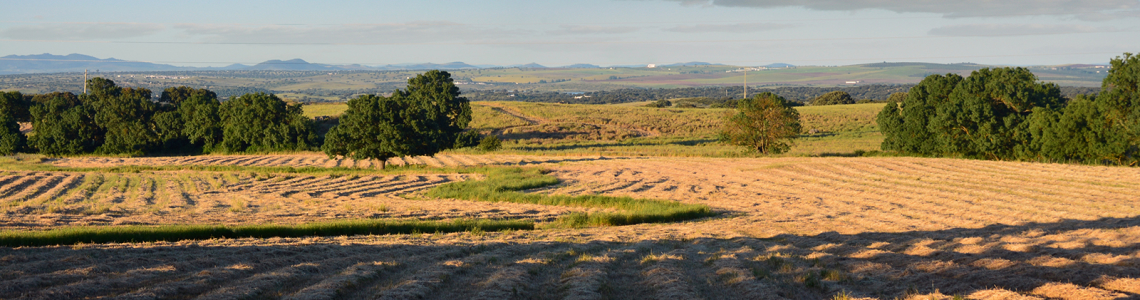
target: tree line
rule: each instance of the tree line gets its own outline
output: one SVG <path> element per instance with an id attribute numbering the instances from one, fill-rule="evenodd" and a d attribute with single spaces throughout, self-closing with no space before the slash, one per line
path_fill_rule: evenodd
<path id="1" fill-rule="evenodd" d="M 152 92 L 148 89 L 119 87 L 110 79 L 98 77 L 86 81 L 88 93 L 77 95 L 67 92 L 33 95 L 22 95 L 16 91 L 0 94 L 0 120 L 5 128 L 1 135 L 0 153 L 37 152 L 49 155 L 73 155 L 90 153 L 120 155 L 138 155 L 164 153 L 236 152 L 260 151 L 307 150 L 319 148 L 321 138 L 315 133 L 313 121 L 303 116 L 300 104 L 289 104 L 274 95 L 265 93 L 250 93 L 221 102 L 214 91 L 184 87 L 175 87 L 164 90 L 156 102 L 152 100 Z M 26 136 L 13 128 L 18 128 L 17 122 L 32 122 L 33 134 Z"/>
<path id="2" fill-rule="evenodd" d="M 1079 95 L 1070 100 L 1064 96 L 1060 87 L 1051 83 L 1042 83 L 1026 68 L 988 68 L 975 71 L 966 77 L 953 74 L 928 76 L 910 90 L 902 102 L 885 106 L 878 116 L 877 121 L 885 138 L 882 150 L 929 156 L 943 156 L 1006 160 L 1023 160 L 1125 165 L 1135 166 L 1140 158 L 1140 57 L 1127 53 L 1112 60 L 1108 75 L 1103 81 L 1099 94 Z"/>
<path id="3" fill-rule="evenodd" d="M 340 156 L 362 159 L 387 159 L 400 156 L 433 155 L 444 149 L 477 146 L 490 151 L 498 147 L 498 139 L 491 137 L 480 139 L 477 133 L 465 130 L 471 118 L 470 101 L 460 96 L 448 72 L 430 71 L 410 79 L 405 90 L 396 89 L 390 96 L 362 95 L 349 101 L 349 108 L 324 137 L 318 135 L 314 121 L 304 116 L 301 104 L 287 102 L 273 94 L 250 93 L 221 102 L 211 90 L 183 87 L 168 88 L 153 102 L 150 89 L 117 87 L 112 80 L 97 77 L 87 82 L 88 93 L 77 95 L 70 93 L 23 95 L 17 92 L 0 93 L 0 153 L 37 152 L 52 156 L 84 154 L 140 155 L 170 153 L 182 154 L 322 150 L 331 157 Z M 34 131 L 27 136 L 20 132 L 18 122 L 32 122 Z"/>

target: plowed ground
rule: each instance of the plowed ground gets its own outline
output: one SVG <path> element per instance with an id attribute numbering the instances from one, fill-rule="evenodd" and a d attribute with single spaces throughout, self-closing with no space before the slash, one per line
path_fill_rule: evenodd
<path id="1" fill-rule="evenodd" d="M 822 299 L 844 292 L 854 298 L 948 299 L 952 294 L 981 299 L 1124 299 L 1140 297 L 1140 173 L 1137 169 L 925 158 L 797 158 L 755 159 L 654 158 L 591 160 L 540 164 L 565 182 L 533 193 L 626 195 L 706 204 L 723 213 L 719 217 L 684 223 L 535 231 L 280 239 L 243 239 L 0 249 L 0 298 L 41 299 L 110 297 L 128 299 L 182 298 L 397 299 L 419 298 L 436 299 L 570 298 L 575 299 Z M 154 187 L 205 199 L 211 190 L 221 196 L 248 193 L 251 203 L 308 194 L 317 206 L 291 209 L 296 213 L 352 214 L 338 208 L 337 199 L 356 197 L 356 203 L 402 200 L 399 186 L 431 187 L 438 182 L 478 179 L 452 175 L 361 176 L 357 178 L 269 178 L 201 172 Z M 7 208 L 20 195 L 33 195 L 32 199 L 88 199 L 50 188 L 32 188 L 45 181 L 61 187 L 95 174 L 11 173 L 0 179 L 0 193 Z M 450 200 L 403 200 L 424 205 L 447 205 L 469 215 L 547 218 L 567 209 L 538 206 L 523 208 Z M 203 209 L 202 200 L 189 207 L 201 210 L 193 217 L 222 219 L 233 210 Z M 153 215 L 154 221 L 185 213 L 179 208 Z M 138 177 L 175 178 L 184 174 L 142 173 Z M 117 193 L 96 190 L 90 194 L 107 200 Z M 192 188 L 222 180 L 221 189 Z M 268 220 L 289 219 L 265 213 L 259 216 Z M 6 215 L 52 215 L 33 211 Z M 295 158 L 265 157 L 260 162 Z M 8 228 L 47 225 L 9 224 Z M 125 204 L 138 197 L 122 196 Z"/>

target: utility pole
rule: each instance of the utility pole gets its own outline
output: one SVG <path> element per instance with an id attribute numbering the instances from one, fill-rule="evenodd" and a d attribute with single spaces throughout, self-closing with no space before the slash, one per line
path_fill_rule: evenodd
<path id="1" fill-rule="evenodd" d="M 83 93 L 86 94 L 87 92 L 86 82 L 88 79 L 87 69 L 85 69 L 84 76 L 84 80 L 82 84 L 83 86 Z"/>
<path id="2" fill-rule="evenodd" d="M 748 96 L 747 89 L 747 68 L 745 68 L 744 71 L 744 99 L 747 99 L 747 94 Z"/>

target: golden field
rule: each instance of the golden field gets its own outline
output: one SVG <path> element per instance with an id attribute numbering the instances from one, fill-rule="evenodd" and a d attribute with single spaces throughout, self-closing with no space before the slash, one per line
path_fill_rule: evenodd
<path id="1" fill-rule="evenodd" d="M 805 129 L 816 129 L 799 140 L 789 154 L 765 158 L 714 142 L 723 110 L 484 102 L 474 104 L 473 130 L 505 137 L 504 150 L 487 153 L 472 149 L 451 150 L 434 156 L 391 159 L 387 170 L 377 170 L 378 162 L 333 159 L 319 153 L 150 157 L 42 157 L 30 155 L 0 158 L 0 232 L 46 231 L 87 226 L 120 226 L 298 224 L 335 220 L 524 220 L 543 225 L 569 214 L 607 210 L 598 208 L 431 198 L 426 192 L 449 183 L 488 180 L 476 170 L 490 168 L 540 169 L 561 183 L 523 191 L 527 194 L 622 196 L 708 206 L 716 215 L 683 222 L 576 228 L 539 226 L 535 230 L 428 232 L 405 234 L 260 238 L 224 238 L 128 243 L 88 243 L 34 247 L 0 247 L 0 299 L 552 299 L 1135 299 L 1140 291 L 1140 168 L 908 157 L 857 157 L 858 151 L 875 151 L 882 138 L 872 120 L 883 104 L 800 107 Z M 306 106 L 311 116 L 340 114 L 336 105 Z"/>

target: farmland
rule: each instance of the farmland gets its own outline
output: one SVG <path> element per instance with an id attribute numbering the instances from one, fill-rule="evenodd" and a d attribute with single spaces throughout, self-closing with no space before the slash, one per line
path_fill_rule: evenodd
<path id="1" fill-rule="evenodd" d="M 672 156 L 755 156 L 736 147 L 724 145 L 715 140 L 726 109 L 666 108 L 654 108 L 623 105 L 577 105 L 510 102 L 474 102 L 471 129 L 487 134 L 496 134 L 509 141 L 504 146 L 507 152 L 521 154 L 571 155 Z M 884 104 L 871 103 L 839 106 L 814 106 L 798 107 L 806 133 L 786 156 L 819 156 L 852 155 L 857 151 L 868 152 L 878 150 L 883 138 L 873 120 Z M 305 114 L 310 117 L 338 115 L 346 109 L 345 105 L 331 104 L 305 105 Z"/>
<path id="2" fill-rule="evenodd" d="M 406 164 L 459 165 L 474 163 L 545 168 L 563 183 L 529 192 L 543 194 L 637 196 L 711 206 L 719 216 L 690 222 L 576 229 L 257 239 L 248 238 L 0 249 L 4 298 L 46 298 L 112 296 L 130 298 L 202 297 L 323 298 L 504 298 L 826 298 L 838 293 L 879 298 L 920 295 L 943 299 L 955 294 L 976 298 L 1112 299 L 1136 294 L 1140 248 L 1140 208 L 1136 204 L 1140 173 L 1128 168 L 1118 168 L 948 159 L 807 157 L 763 158 L 605 158 L 492 155 L 446 155 L 404 160 Z M 447 200 L 418 200 L 418 192 L 445 182 L 480 178 L 449 175 L 430 169 L 404 168 L 401 173 L 346 176 L 279 174 L 260 169 L 278 165 L 330 167 L 351 162 L 299 154 L 284 156 L 161 158 L 72 158 L 43 162 L 57 168 L 72 167 L 80 171 L 8 171 L 3 187 L 6 220 L 18 214 L 28 218 L 4 224 L 5 228 L 47 228 L 79 224 L 191 222 L 298 222 L 329 218 L 368 217 L 454 218 L 471 216 L 527 218 L 541 221 L 570 210 L 559 207 Z M 116 173 L 115 166 L 142 165 L 182 166 L 211 164 L 250 168 L 246 171 Z M 86 197 L 59 211 L 35 210 L 38 200 L 84 192 Z M 212 197 L 219 191 L 246 202 L 238 206 Z M 107 210 L 69 212 L 87 204 Z M 80 177 L 104 177 L 98 185 L 91 182 Z M 221 189 L 211 186 L 210 181 L 227 183 Z"/>
<path id="3" fill-rule="evenodd" d="M 495 102 L 474 102 L 472 130 L 504 137 L 504 150 L 489 152 L 472 149 L 449 150 L 431 157 L 394 158 L 383 171 L 374 160 L 337 159 L 311 152 L 229 155 L 130 157 L 77 156 L 53 158 L 24 154 L 0 159 L 0 241 L 8 234 L 76 229 L 155 228 L 186 225 L 251 226 L 302 226 L 342 220 L 452 222 L 479 220 L 533 222 L 535 229 L 434 231 L 387 234 L 198 238 L 0 248 L 0 299 L 112 298 L 293 299 L 549 299 L 795 299 L 866 298 L 889 299 L 1121 299 L 1140 295 L 1140 173 L 1136 168 L 934 158 L 873 156 L 882 138 L 873 120 L 883 104 L 798 107 L 806 132 L 786 155 L 761 157 L 714 141 L 724 109 Z M 495 170 L 540 170 L 558 183 L 521 191 L 531 197 L 614 197 L 710 208 L 712 214 L 695 219 L 616 226 L 557 226 L 569 215 L 619 213 L 612 207 L 433 197 L 433 191 L 457 184 L 491 181 Z M 305 105 L 308 117 L 340 115 L 344 105 Z"/>

